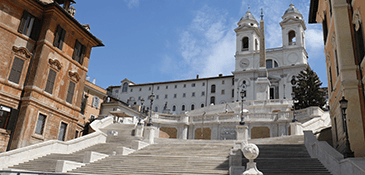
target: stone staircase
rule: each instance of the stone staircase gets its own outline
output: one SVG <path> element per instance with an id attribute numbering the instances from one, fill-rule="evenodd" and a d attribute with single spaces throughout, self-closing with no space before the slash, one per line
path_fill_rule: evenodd
<path id="1" fill-rule="evenodd" d="M 85 166 L 72 171 L 71 173 L 100 174 L 228 174 L 228 163 L 229 149 L 233 146 L 233 141 L 203 140 L 189 140 L 167 139 L 156 139 L 157 144 L 151 145 L 127 156 L 117 155 L 111 156 L 103 160 L 89 164 Z"/>

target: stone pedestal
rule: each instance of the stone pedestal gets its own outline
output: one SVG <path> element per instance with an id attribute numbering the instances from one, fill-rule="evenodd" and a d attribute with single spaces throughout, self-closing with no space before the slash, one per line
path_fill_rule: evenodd
<path id="1" fill-rule="evenodd" d="M 237 133 L 237 139 L 238 141 L 242 141 L 245 144 L 249 143 L 248 142 L 248 126 L 246 125 L 236 125 Z"/>
<path id="2" fill-rule="evenodd" d="M 141 138 L 143 137 L 143 132 L 144 126 L 142 125 L 138 125 L 136 126 L 135 135 L 136 137 Z"/>
<path id="3" fill-rule="evenodd" d="M 254 144 L 251 143 L 246 145 L 245 146 L 242 150 L 243 154 L 245 157 L 245 158 L 249 160 L 248 164 L 247 162 L 246 171 L 241 175 L 263 175 L 263 173 L 258 170 L 254 161 L 258 156 L 259 155 L 259 151 L 258 147 Z"/>
<path id="4" fill-rule="evenodd" d="M 290 123 L 290 129 L 291 135 L 303 135 L 303 128 L 301 123 L 297 122 L 294 122 Z"/>
<path id="5" fill-rule="evenodd" d="M 269 80 L 267 76 L 267 69 L 265 68 L 260 67 L 258 71 L 259 76 L 256 81 L 256 89 L 257 87 L 256 94 L 256 100 L 268 100 L 270 96 L 269 95 L 270 85 L 271 85 Z"/>
<path id="6" fill-rule="evenodd" d="M 156 128 L 152 126 L 146 126 L 144 129 L 144 141 L 149 143 L 150 144 L 154 144 L 155 132 Z"/>

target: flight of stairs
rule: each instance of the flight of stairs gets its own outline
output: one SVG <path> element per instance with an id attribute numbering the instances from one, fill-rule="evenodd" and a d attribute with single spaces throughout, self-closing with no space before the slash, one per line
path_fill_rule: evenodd
<path id="1" fill-rule="evenodd" d="M 119 155 L 115 155 L 100 161 L 96 162 L 90 164 L 72 171 L 71 173 L 100 174 L 228 174 L 228 163 L 229 149 L 233 146 L 233 141 L 189 140 L 167 139 L 156 139 L 157 144 L 151 145 L 141 150 L 126 156 Z"/>

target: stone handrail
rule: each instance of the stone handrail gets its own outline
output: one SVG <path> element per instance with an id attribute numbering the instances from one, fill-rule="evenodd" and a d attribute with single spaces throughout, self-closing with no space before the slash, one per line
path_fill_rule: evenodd
<path id="1" fill-rule="evenodd" d="M 104 127 L 113 122 L 113 117 L 108 117 L 101 120 L 96 120 L 90 125 L 96 132 L 71 140 L 67 141 L 51 140 L 32 145 L 2 153 L 0 153 L 0 171 L 11 166 L 31 160 L 53 153 L 58 153 L 67 154 L 75 152 L 91 146 L 100 143 L 105 143 L 106 141 L 107 135 L 98 129 Z"/>
<path id="2" fill-rule="evenodd" d="M 332 147 L 325 141 L 318 141 L 311 131 L 304 131 L 304 143 L 309 153 L 312 158 L 316 158 L 334 175 L 345 175 L 349 174 L 354 175 L 365 175 L 365 166 L 364 164 L 365 158 L 350 158 L 344 159 L 344 156 Z"/>

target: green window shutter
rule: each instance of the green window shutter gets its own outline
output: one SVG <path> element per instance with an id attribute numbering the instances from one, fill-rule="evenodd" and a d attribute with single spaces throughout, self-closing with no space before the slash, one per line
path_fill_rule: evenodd
<path id="1" fill-rule="evenodd" d="M 25 25 L 27 21 L 28 16 L 29 18 L 29 13 L 26 11 L 24 11 L 22 16 L 18 30 L 19 33 L 23 33 L 25 26 Z"/>

